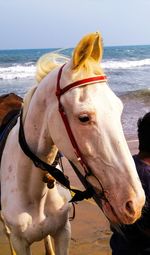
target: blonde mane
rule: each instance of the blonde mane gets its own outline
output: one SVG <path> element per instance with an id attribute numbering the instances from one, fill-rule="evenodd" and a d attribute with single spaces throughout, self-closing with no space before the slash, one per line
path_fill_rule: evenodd
<path id="1" fill-rule="evenodd" d="M 41 57 L 40 57 L 37 63 L 36 68 L 36 80 L 38 83 L 50 72 L 55 68 L 61 65 L 67 61 L 69 60 L 69 58 L 63 55 L 61 55 L 57 53 L 52 52 L 50 53 L 45 54 Z"/>
<path id="2" fill-rule="evenodd" d="M 30 103 L 31 100 L 33 95 L 36 90 L 37 86 L 44 77 L 55 68 L 58 66 L 62 65 L 62 63 L 64 63 L 69 60 L 69 58 L 63 55 L 61 55 L 57 53 L 51 52 L 52 53 L 43 54 L 45 55 L 41 56 L 37 62 L 36 67 L 36 72 L 35 77 L 36 81 L 38 84 L 34 87 L 31 88 L 27 93 L 24 98 L 24 103 L 23 118 L 23 122 L 24 122 Z"/>

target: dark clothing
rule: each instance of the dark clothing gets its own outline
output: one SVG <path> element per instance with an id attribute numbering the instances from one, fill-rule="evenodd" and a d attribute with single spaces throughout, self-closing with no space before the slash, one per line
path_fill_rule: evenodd
<path id="1" fill-rule="evenodd" d="M 146 203 L 144 209 L 143 207 L 142 217 L 133 224 L 131 225 L 122 225 L 117 228 L 119 229 L 117 229 L 112 226 L 111 228 L 113 233 L 110 241 L 110 245 L 112 250 L 112 255 L 150 255 L 150 165 L 145 164 L 144 162 L 139 159 L 138 155 L 134 155 L 136 156 L 133 156 L 138 174 L 145 192 L 146 198 Z"/>

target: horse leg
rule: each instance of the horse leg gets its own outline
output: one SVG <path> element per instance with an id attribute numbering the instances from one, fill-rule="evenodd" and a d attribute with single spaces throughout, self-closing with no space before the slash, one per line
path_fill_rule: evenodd
<path id="1" fill-rule="evenodd" d="M 52 245 L 51 238 L 49 234 L 44 240 L 45 249 L 46 253 L 46 255 L 55 255 Z"/>
<path id="2" fill-rule="evenodd" d="M 69 253 L 69 245 L 71 237 L 71 230 L 70 223 L 68 220 L 66 224 L 64 227 L 65 228 L 59 229 L 59 230 L 54 237 L 55 251 L 56 255 L 68 255 Z"/>
<path id="3" fill-rule="evenodd" d="M 30 246 L 25 239 L 24 239 L 20 237 L 19 237 L 13 233 L 10 234 L 10 235 L 12 243 L 12 244 L 17 255 L 32 255 L 30 250 Z"/>
<path id="4" fill-rule="evenodd" d="M 16 255 L 15 250 L 14 252 L 13 246 L 10 239 L 10 231 L 6 224 L 5 223 L 4 219 L 1 212 L 0 213 L 0 219 L 3 225 L 4 231 L 4 232 L 8 240 L 11 252 L 11 255 Z"/>

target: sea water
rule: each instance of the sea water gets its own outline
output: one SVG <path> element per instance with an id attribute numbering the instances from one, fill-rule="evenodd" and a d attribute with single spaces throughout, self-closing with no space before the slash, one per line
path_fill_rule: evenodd
<path id="1" fill-rule="evenodd" d="M 124 108 L 122 116 L 122 123 L 125 134 L 129 137 L 135 136 L 137 132 L 137 120 L 150 110 L 150 44 L 145 46 L 125 46 L 105 47 L 102 65 L 107 76 L 109 85 L 112 89 L 120 98 L 124 104 Z M 72 47 L 67 49 L 35 49 L 13 50 L 0 50 L 0 95 L 13 92 L 23 97 L 30 87 L 34 85 L 35 81 L 34 77 L 36 68 L 36 62 L 40 56 L 48 52 L 57 51 L 70 57 L 73 51 Z"/>

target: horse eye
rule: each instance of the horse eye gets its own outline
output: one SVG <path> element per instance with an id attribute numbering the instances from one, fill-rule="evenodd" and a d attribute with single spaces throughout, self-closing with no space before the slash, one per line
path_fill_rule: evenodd
<path id="1" fill-rule="evenodd" d="M 84 115 L 80 115 L 79 118 L 80 122 L 84 123 L 89 122 L 90 119 L 88 115 L 86 114 L 82 114 Z"/>

